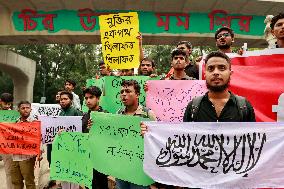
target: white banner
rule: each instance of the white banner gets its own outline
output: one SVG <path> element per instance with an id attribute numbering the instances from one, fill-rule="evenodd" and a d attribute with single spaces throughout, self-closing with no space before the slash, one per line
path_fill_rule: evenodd
<path id="1" fill-rule="evenodd" d="M 50 116 L 59 116 L 59 114 L 61 110 L 61 108 L 59 104 L 46 104 L 32 103 L 31 106 L 32 109 L 31 114 L 34 118 L 41 115 Z"/>
<path id="2" fill-rule="evenodd" d="M 57 117 L 45 116 L 40 116 L 38 117 L 41 122 L 41 128 L 42 142 L 43 144 L 47 144 L 52 143 L 55 137 L 59 130 L 63 129 L 67 132 L 82 132 L 82 116 L 61 116 Z"/>
<path id="3" fill-rule="evenodd" d="M 196 123 L 192 122 L 182 123 L 144 122 L 148 127 L 148 131 L 145 136 L 144 145 L 144 169 L 145 173 L 158 182 L 170 185 L 194 188 L 251 188 L 284 187 L 284 123 Z"/>

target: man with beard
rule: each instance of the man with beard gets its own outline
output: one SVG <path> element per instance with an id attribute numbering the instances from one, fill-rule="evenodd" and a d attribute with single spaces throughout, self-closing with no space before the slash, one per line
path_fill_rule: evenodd
<path id="1" fill-rule="evenodd" d="M 60 116 L 82 116 L 82 112 L 72 106 L 73 96 L 71 92 L 66 91 L 62 91 L 60 94 L 60 105 L 62 109 L 59 115 Z M 62 189 L 79 189 L 79 185 L 77 184 L 72 183 L 64 181 L 62 182 L 61 183 Z M 50 166 L 52 160 L 51 158 L 52 146 L 51 144 L 47 144 L 47 158 Z"/>
<path id="2" fill-rule="evenodd" d="M 277 40 L 275 44 L 275 48 L 284 48 L 284 13 L 279 13 L 279 14 L 273 17 L 271 21 L 271 23 L 270 25 L 272 34 L 276 37 Z"/>
<path id="3" fill-rule="evenodd" d="M 233 42 L 234 42 L 234 35 L 233 30 L 228 27 L 220 27 L 215 33 L 216 46 L 218 47 L 219 51 L 223 52 L 224 53 L 232 53 L 232 51 L 231 47 Z"/>
<path id="4" fill-rule="evenodd" d="M 218 51 L 219 52 L 210 52 L 205 59 L 205 78 L 207 87 L 209 91 L 205 95 L 196 98 L 191 101 L 188 105 L 184 114 L 183 122 L 188 122 L 250 122 L 255 122 L 255 117 L 254 110 L 250 103 L 243 97 L 235 95 L 231 92 L 228 89 L 231 73 L 232 75 L 230 60 L 228 56 L 222 52 Z"/>
<path id="5" fill-rule="evenodd" d="M 145 58 L 143 59 L 142 60 L 138 69 L 138 74 L 144 76 L 150 76 L 151 78 L 151 75 L 156 75 L 152 73 L 155 71 L 155 65 L 153 60 L 149 58 Z"/>

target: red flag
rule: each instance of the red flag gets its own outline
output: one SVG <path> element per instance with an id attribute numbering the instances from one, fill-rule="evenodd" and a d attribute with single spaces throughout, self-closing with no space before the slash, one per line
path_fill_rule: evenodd
<path id="1" fill-rule="evenodd" d="M 236 94 L 246 97 L 250 101 L 254 108 L 256 116 L 257 121 L 266 122 L 272 122 L 277 121 L 276 116 L 276 112 L 272 112 L 272 105 L 278 105 L 278 101 L 279 97 L 284 91 L 284 49 L 265 49 L 267 50 L 255 51 L 248 51 L 242 56 L 235 57 L 231 57 L 233 74 L 231 75 L 230 90 Z"/>

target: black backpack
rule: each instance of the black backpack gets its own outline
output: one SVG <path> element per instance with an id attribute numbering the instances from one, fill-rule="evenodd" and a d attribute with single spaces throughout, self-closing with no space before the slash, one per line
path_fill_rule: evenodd
<path id="1" fill-rule="evenodd" d="M 242 121 L 245 121 L 245 117 L 246 118 L 248 113 L 247 109 L 246 100 L 244 97 L 236 95 L 234 95 L 236 98 L 238 108 L 240 116 Z M 197 115 L 199 110 L 200 104 L 204 96 L 198 96 L 200 97 L 196 97 L 192 100 L 191 111 L 191 117 L 193 121 L 196 121 L 197 119 Z"/>

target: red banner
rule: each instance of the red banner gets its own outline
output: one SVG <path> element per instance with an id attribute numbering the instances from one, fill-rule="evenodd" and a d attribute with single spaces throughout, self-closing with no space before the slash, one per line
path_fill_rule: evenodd
<path id="1" fill-rule="evenodd" d="M 272 122 L 277 121 L 277 113 L 272 111 L 272 105 L 278 105 L 278 100 L 281 94 L 284 93 L 284 49 L 266 49 L 266 50 L 246 52 L 243 56 L 235 57 L 231 58 L 232 63 L 232 67 L 233 73 L 231 77 L 230 90 L 236 94 L 246 97 L 250 101 L 254 108 L 256 116 L 257 121 L 264 122 Z"/>
<path id="2" fill-rule="evenodd" d="M 32 155 L 36 155 L 40 153 L 41 135 L 40 122 L 38 121 L 34 121 L 34 122 L 12 123 L 0 123 L 0 154 L 19 154 Z"/>

